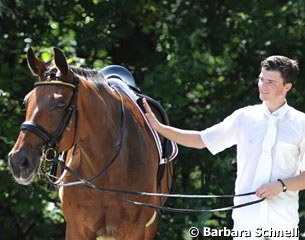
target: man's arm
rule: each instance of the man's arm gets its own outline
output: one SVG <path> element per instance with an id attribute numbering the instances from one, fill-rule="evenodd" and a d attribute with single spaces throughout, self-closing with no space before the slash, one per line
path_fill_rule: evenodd
<path id="1" fill-rule="evenodd" d="M 260 187 L 256 190 L 256 194 L 258 197 L 265 198 L 269 199 L 277 195 L 284 190 L 281 182 L 280 181 L 276 181 L 274 182 L 265 184 Z M 297 191 L 304 190 L 305 188 L 305 172 L 302 172 L 301 174 L 294 177 L 283 179 L 281 179 L 286 186 L 287 187 L 287 191 Z"/>
<path id="2" fill-rule="evenodd" d="M 286 187 L 287 185 L 287 190 L 292 191 L 297 191 L 304 190 L 305 188 L 305 172 L 302 172 L 300 175 L 293 177 L 281 180 L 285 183 Z"/>
<path id="3" fill-rule="evenodd" d="M 188 147 L 194 148 L 201 149 L 206 147 L 204 143 L 202 142 L 199 131 L 191 130 L 184 130 L 165 125 L 159 122 L 158 120 L 152 111 L 146 100 L 147 99 L 143 99 L 143 104 L 146 111 L 146 116 L 153 129 L 154 129 L 159 133 L 165 137 L 177 143 L 178 144 Z"/>

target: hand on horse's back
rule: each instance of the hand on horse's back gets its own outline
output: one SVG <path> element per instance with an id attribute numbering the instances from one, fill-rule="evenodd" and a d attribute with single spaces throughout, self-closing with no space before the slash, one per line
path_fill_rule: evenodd
<path id="1" fill-rule="evenodd" d="M 158 120 L 154 113 L 152 111 L 150 107 L 145 98 L 143 98 L 143 104 L 146 112 L 145 115 L 148 121 L 153 129 L 158 130 L 159 127 L 160 129 L 161 124 Z"/>

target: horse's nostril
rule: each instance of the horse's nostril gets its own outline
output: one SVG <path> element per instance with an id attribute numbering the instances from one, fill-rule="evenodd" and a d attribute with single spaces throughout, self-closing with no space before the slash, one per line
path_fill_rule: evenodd
<path id="1" fill-rule="evenodd" d="M 22 161 L 20 165 L 21 167 L 21 169 L 25 169 L 29 167 L 29 161 L 27 157 L 23 157 L 25 158 L 22 158 Z"/>

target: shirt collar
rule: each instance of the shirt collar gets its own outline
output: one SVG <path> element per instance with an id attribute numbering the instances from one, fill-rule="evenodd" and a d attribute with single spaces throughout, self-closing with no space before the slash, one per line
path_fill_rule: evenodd
<path id="1" fill-rule="evenodd" d="M 266 104 L 264 101 L 262 104 L 263 112 L 269 117 L 276 117 L 280 118 L 284 117 L 284 116 L 288 110 L 289 109 L 289 105 L 288 105 L 286 100 L 285 99 L 285 103 L 279 108 L 273 112 L 271 113 L 266 105 Z"/>

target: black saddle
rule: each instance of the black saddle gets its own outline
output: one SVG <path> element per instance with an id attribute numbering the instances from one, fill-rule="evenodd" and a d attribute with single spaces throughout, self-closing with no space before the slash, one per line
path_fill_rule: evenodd
<path id="1" fill-rule="evenodd" d="M 169 125 L 169 121 L 168 116 L 166 112 L 158 102 L 152 98 L 148 96 L 143 94 L 140 89 L 136 85 L 135 80 L 130 71 L 123 67 L 118 65 L 111 65 L 104 68 L 99 73 L 105 78 L 109 85 L 125 93 L 135 101 L 145 114 L 144 107 L 142 103 L 142 99 L 145 98 L 149 104 L 152 110 L 160 122 L 164 124 Z M 160 135 L 159 136 L 162 147 L 162 157 L 161 162 L 165 163 L 171 160 L 177 155 L 173 152 L 177 152 L 177 146 L 176 144 Z"/>
<path id="2" fill-rule="evenodd" d="M 121 80 L 127 84 L 131 89 L 139 93 L 141 93 L 140 89 L 136 86 L 136 83 L 134 78 L 130 71 L 126 69 L 126 68 L 119 65 L 110 65 L 105 67 L 100 71 L 100 72 L 103 77 L 107 80 L 113 78 Z"/>

